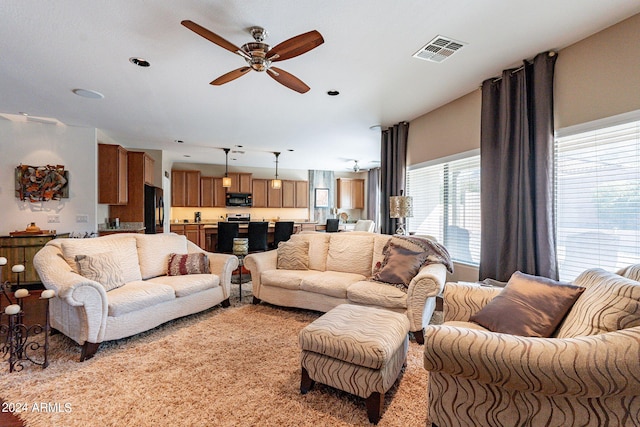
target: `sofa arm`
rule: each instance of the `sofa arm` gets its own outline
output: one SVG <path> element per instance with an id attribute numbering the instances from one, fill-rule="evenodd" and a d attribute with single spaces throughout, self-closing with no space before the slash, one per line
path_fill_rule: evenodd
<path id="1" fill-rule="evenodd" d="M 271 250 L 271 251 L 252 253 L 245 257 L 244 262 L 245 267 L 251 272 L 252 286 L 253 294 L 259 299 L 261 282 L 261 273 L 264 271 L 273 270 L 277 268 L 277 250 Z"/>
<path id="2" fill-rule="evenodd" d="M 219 276 L 220 280 L 220 285 L 223 289 L 224 295 L 226 299 L 230 296 L 231 288 L 231 278 L 233 273 L 238 267 L 239 263 L 238 258 L 234 255 L 206 252 L 209 262 L 210 272 Z"/>
<path id="3" fill-rule="evenodd" d="M 424 365 L 425 369 L 516 391 L 538 393 L 546 395 L 592 398 L 615 395 L 640 395 L 640 370 L 637 365 L 640 354 L 640 327 L 636 327 L 598 335 L 564 339 L 552 338 L 530 338 L 443 325 L 425 327 Z"/>
<path id="4" fill-rule="evenodd" d="M 428 324 L 435 308 L 435 297 L 441 294 L 443 289 L 446 278 L 446 267 L 441 264 L 429 264 L 424 266 L 412 280 L 409 285 L 407 292 L 407 315 L 410 321 L 412 331 L 418 331 Z"/>
<path id="5" fill-rule="evenodd" d="M 474 283 L 465 283 L 447 282 L 444 287 L 443 298 L 443 307 L 444 321 L 468 321 L 471 316 L 476 313 L 497 295 L 501 292 L 503 288 L 482 286 Z"/>

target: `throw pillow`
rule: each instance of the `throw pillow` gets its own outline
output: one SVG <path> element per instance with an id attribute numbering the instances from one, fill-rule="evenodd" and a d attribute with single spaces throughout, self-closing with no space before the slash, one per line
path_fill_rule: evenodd
<path id="1" fill-rule="evenodd" d="M 385 255 L 384 260 L 377 272 L 373 275 L 373 279 L 377 281 L 393 284 L 400 284 L 407 287 L 413 278 L 418 272 L 421 266 L 425 261 L 428 255 L 427 252 L 420 252 L 412 251 L 406 248 L 390 243 L 385 249 Z"/>
<path id="2" fill-rule="evenodd" d="M 309 249 L 309 242 L 305 240 L 291 240 L 280 242 L 277 249 L 277 269 L 296 270 L 307 270 L 309 263 L 309 257 L 308 253 Z"/>
<path id="3" fill-rule="evenodd" d="M 111 252 L 90 255 L 76 255 L 75 260 L 79 274 L 88 279 L 98 282 L 108 291 L 121 287 L 125 284 L 123 273 L 118 261 Z"/>
<path id="4" fill-rule="evenodd" d="M 470 320 L 494 332 L 531 337 L 550 337 L 556 329 L 585 288 L 559 282 L 546 278 L 515 272 L 511 277 L 504 288 L 499 294 L 477 313 L 471 316 Z"/>
<path id="5" fill-rule="evenodd" d="M 186 275 L 191 274 L 206 274 L 210 273 L 209 266 L 209 259 L 205 253 L 197 253 L 181 254 L 171 253 L 169 255 L 168 262 L 167 275 L 170 276 Z"/>

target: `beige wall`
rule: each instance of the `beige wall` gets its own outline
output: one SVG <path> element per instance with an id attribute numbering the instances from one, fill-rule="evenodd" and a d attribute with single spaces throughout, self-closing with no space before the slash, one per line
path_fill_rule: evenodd
<path id="1" fill-rule="evenodd" d="M 583 123 L 640 109 L 640 13 L 559 51 L 555 71 L 554 104 L 556 129 Z M 468 94 L 411 121 L 409 131 L 407 161 L 408 166 L 480 148 L 481 90 L 476 90 Z M 477 281 L 477 268 L 459 265 L 448 280 Z"/>

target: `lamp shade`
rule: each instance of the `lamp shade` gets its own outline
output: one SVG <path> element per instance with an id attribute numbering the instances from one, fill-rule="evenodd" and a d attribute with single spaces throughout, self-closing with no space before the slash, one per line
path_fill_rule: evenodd
<path id="1" fill-rule="evenodd" d="M 390 196 L 390 218 L 407 218 L 413 216 L 412 211 L 412 197 L 408 196 Z"/>
<path id="2" fill-rule="evenodd" d="M 228 188 L 232 186 L 232 181 L 231 177 L 226 176 L 222 178 L 222 187 Z"/>

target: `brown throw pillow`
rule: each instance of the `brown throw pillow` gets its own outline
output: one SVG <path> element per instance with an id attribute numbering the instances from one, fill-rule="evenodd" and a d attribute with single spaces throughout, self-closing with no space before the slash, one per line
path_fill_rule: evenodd
<path id="1" fill-rule="evenodd" d="M 502 292 L 477 313 L 471 316 L 470 320 L 494 332 L 531 337 L 550 337 L 556 329 L 585 288 L 559 282 L 546 278 L 515 272 L 511 277 Z"/>
<path id="2" fill-rule="evenodd" d="M 76 255 L 75 258 L 79 274 L 91 280 L 98 282 L 108 291 L 123 286 L 125 283 L 122 269 L 112 252 L 106 252 L 92 255 Z"/>
<path id="3" fill-rule="evenodd" d="M 290 240 L 286 241 L 280 242 L 277 249 L 277 269 L 296 270 L 307 270 L 309 263 L 309 242 L 306 240 Z"/>
<path id="4" fill-rule="evenodd" d="M 372 278 L 377 281 L 393 284 L 401 284 L 407 286 L 418 272 L 421 266 L 425 261 L 428 255 L 428 252 L 416 252 L 400 246 L 391 243 L 386 248 L 384 260 L 381 266 L 373 276 Z"/>
<path id="5" fill-rule="evenodd" d="M 182 254 L 170 253 L 168 260 L 167 276 L 172 276 L 193 274 L 206 274 L 210 273 L 209 266 L 209 259 L 205 253 L 196 253 Z"/>

